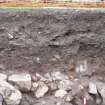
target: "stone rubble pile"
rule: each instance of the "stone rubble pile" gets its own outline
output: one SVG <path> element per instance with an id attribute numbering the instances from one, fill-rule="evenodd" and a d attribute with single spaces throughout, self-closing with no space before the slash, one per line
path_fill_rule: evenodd
<path id="1" fill-rule="evenodd" d="M 93 80 L 89 78 L 84 77 L 79 79 L 79 78 L 70 79 L 69 76 L 66 75 L 58 71 L 55 72 L 47 73 L 43 75 L 43 76 L 37 73 L 34 76 L 29 74 L 23 73 L 25 74 L 13 74 L 8 76 L 4 74 L 0 73 L 0 105 L 4 102 L 7 104 L 5 105 L 19 105 L 21 102 L 22 98 L 22 94 L 25 92 L 32 92 L 35 98 L 38 99 L 43 97 L 51 91 L 54 97 L 64 99 L 64 100 L 72 105 L 72 102 L 78 105 L 92 105 L 93 102 L 94 104 L 95 105 L 101 105 L 101 104 L 105 105 L 105 83 L 97 79 Z"/>

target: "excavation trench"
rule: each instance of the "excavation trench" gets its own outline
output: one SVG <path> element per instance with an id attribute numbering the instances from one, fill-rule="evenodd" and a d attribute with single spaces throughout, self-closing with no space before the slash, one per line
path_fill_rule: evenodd
<path id="1" fill-rule="evenodd" d="M 68 9 L 55 10 L 46 9 L 44 10 L 30 10 L 26 11 L 26 10 L 21 11 L 15 10 L 17 11 L 11 11 L 4 10 L 0 12 L 0 72 L 6 73 L 7 74 L 20 73 L 24 72 L 29 73 L 34 75 L 36 72 L 42 74 L 54 71 L 60 71 L 70 76 L 76 77 L 80 77 L 81 74 L 76 72 L 80 71 L 79 69 L 83 70 L 84 73 L 83 76 L 88 77 L 104 78 L 105 74 L 105 13 L 98 11 L 92 10 L 94 11 L 82 10 L 72 10 Z M 30 105 L 32 105 L 28 103 L 36 103 L 33 101 L 32 102 L 26 97 L 30 96 L 32 100 L 33 100 L 31 96 L 31 95 L 27 96 L 26 94 L 24 98 L 28 100 L 27 104 L 25 102 L 24 105 Z"/>

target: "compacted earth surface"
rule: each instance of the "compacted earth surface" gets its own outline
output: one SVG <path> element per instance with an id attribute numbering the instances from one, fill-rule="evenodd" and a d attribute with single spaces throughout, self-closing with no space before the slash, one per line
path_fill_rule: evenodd
<path id="1" fill-rule="evenodd" d="M 23 92 L 23 86 L 21 94 L 22 94 L 21 102 L 12 103 L 6 100 L 2 93 L 0 88 L 0 93 L 3 95 L 4 105 L 47 105 L 105 105 L 105 83 L 104 85 L 105 79 L 105 13 L 101 11 L 91 10 L 84 10 L 56 9 L 38 9 L 36 10 L 0 10 L 0 72 L 8 76 L 8 81 L 13 84 L 17 84 L 17 81 L 22 85 L 26 82 L 21 74 L 26 75 L 24 74 L 31 75 L 31 84 L 36 85 L 29 89 L 25 89 L 28 91 Z M 9 96 L 10 91 L 6 92 L 6 96 Z M 16 75 L 21 75 L 20 76 L 20 80 L 18 80 L 19 77 Z M 16 74 L 15 76 L 11 77 L 14 74 Z M 69 93 L 72 91 L 73 93 Z"/>

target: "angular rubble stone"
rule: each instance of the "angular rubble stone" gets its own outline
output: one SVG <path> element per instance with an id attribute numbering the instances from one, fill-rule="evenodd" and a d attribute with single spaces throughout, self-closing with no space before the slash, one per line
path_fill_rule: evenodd
<path id="1" fill-rule="evenodd" d="M 53 82 L 48 83 L 49 89 L 52 91 L 59 89 L 58 88 L 57 82 L 56 84 L 53 80 Z"/>
<path id="2" fill-rule="evenodd" d="M 67 90 L 71 90 L 73 83 L 72 81 L 68 80 L 63 80 L 59 82 L 58 85 L 59 90 L 60 89 Z"/>
<path id="3" fill-rule="evenodd" d="M 67 102 L 71 102 L 73 100 L 73 96 L 68 94 L 67 96 L 66 94 L 65 101 Z"/>
<path id="4" fill-rule="evenodd" d="M 0 73 L 0 81 L 6 81 L 7 79 L 7 75 Z"/>
<path id="5" fill-rule="evenodd" d="M 37 82 L 33 82 L 32 84 L 31 91 L 36 91 L 37 87 L 38 87 L 38 83 Z"/>
<path id="6" fill-rule="evenodd" d="M 21 101 L 22 97 L 22 95 L 20 91 L 15 88 L 10 84 L 4 81 L 0 81 L 0 93 L 3 97 L 5 102 L 6 102 L 7 105 L 19 105 Z"/>
<path id="7" fill-rule="evenodd" d="M 35 94 L 36 98 L 40 98 L 44 96 L 48 91 L 49 89 L 47 85 L 43 82 L 39 82 L 37 90 L 36 89 Z"/>
<path id="8" fill-rule="evenodd" d="M 91 82 L 89 84 L 89 93 L 93 94 L 97 94 L 97 88 L 95 83 Z"/>
<path id="9" fill-rule="evenodd" d="M 52 72 L 51 75 L 52 79 L 55 80 L 64 80 L 69 79 L 69 77 L 58 71 L 56 72 Z"/>
<path id="10" fill-rule="evenodd" d="M 63 98 L 67 93 L 67 91 L 60 89 L 55 92 L 55 97 Z"/>
<path id="11" fill-rule="evenodd" d="M 30 74 L 15 74 L 13 75 L 12 75 L 8 77 L 8 81 L 12 83 L 16 86 L 22 91 L 30 91 L 31 89 L 31 78 Z"/>

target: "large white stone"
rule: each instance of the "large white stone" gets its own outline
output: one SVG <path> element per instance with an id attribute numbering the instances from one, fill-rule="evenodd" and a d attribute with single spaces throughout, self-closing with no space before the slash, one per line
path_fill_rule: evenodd
<path id="1" fill-rule="evenodd" d="M 15 88 L 10 84 L 4 81 L 0 81 L 0 93 L 3 97 L 7 105 L 19 105 L 20 102 L 22 98 L 22 95 L 20 91 Z"/>
<path id="2" fill-rule="evenodd" d="M 31 78 L 30 74 L 15 74 L 13 75 L 12 75 L 8 77 L 8 81 L 12 83 L 16 86 L 22 91 L 30 91 L 31 89 Z"/>
<path id="3" fill-rule="evenodd" d="M 39 82 L 38 87 L 35 93 L 36 98 L 40 98 L 44 96 L 48 91 L 49 89 L 47 85 L 43 82 Z"/>
<path id="4" fill-rule="evenodd" d="M 0 81 L 6 81 L 7 79 L 7 75 L 0 73 Z"/>
<path id="5" fill-rule="evenodd" d="M 60 89 L 55 92 L 55 97 L 63 98 L 67 93 L 65 90 Z"/>
<path id="6" fill-rule="evenodd" d="M 97 88 L 95 83 L 91 82 L 89 84 L 89 93 L 93 94 L 97 94 Z"/>

